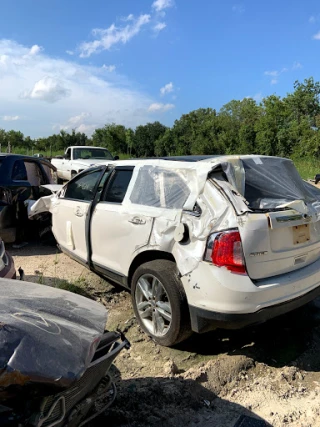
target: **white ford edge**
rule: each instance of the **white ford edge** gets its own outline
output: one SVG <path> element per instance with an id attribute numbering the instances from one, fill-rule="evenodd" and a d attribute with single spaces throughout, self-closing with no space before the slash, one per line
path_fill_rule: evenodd
<path id="1" fill-rule="evenodd" d="M 242 156 L 200 156 L 160 159 L 117 161 L 108 166 L 97 166 L 80 173 L 56 194 L 42 199 L 32 206 L 30 216 L 48 210 L 52 213 L 53 232 L 62 251 L 95 272 L 131 290 L 135 315 L 143 330 L 159 343 L 168 346 L 178 343 L 195 331 L 200 333 L 217 328 L 238 328 L 262 322 L 302 306 L 320 295 L 320 190 L 303 181 L 290 159 L 262 156 L 246 155 Z"/>

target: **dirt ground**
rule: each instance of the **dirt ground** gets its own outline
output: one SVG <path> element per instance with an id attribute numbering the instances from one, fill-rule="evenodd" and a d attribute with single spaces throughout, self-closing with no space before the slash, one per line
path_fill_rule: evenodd
<path id="1" fill-rule="evenodd" d="M 140 330 L 134 317 L 129 293 L 108 283 L 59 252 L 55 246 L 43 246 L 39 244 L 30 244 L 22 249 L 14 249 L 7 244 L 8 251 L 13 255 L 17 267 L 22 266 L 26 274 L 25 280 L 55 286 L 73 286 L 74 290 L 86 293 L 106 306 L 109 310 L 108 328 L 112 330 L 119 328 L 124 331 L 132 346 L 128 352 L 124 350 L 116 360 L 114 371 L 118 389 L 117 399 L 108 414 L 108 420 L 100 420 L 96 425 L 129 426 L 170 426 L 233 427 L 240 415 L 245 414 L 265 421 L 264 425 L 279 426 L 320 427 L 320 299 L 295 312 L 262 325 L 239 331 L 217 331 L 201 335 L 195 335 L 174 349 L 159 347 Z"/>

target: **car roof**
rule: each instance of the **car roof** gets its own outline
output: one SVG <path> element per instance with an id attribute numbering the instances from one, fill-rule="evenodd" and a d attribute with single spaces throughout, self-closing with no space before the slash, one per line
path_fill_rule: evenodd
<path id="1" fill-rule="evenodd" d="M 260 155 L 253 155 L 201 155 L 179 156 L 160 157 L 154 158 L 142 158 L 122 160 L 110 161 L 113 166 L 134 166 L 143 164 L 148 165 L 157 165 L 161 164 L 164 168 L 171 163 L 170 167 L 174 167 L 172 162 L 179 162 L 179 169 L 184 163 L 187 168 L 193 167 L 190 163 L 213 163 L 213 164 L 235 160 L 242 159 L 246 159 L 273 158 L 271 157 L 281 159 L 280 157 Z M 289 160 L 289 159 L 282 158 L 282 159 Z"/>
<path id="2" fill-rule="evenodd" d="M 23 159 L 28 160 L 32 160 L 33 162 L 37 162 L 43 164 L 45 164 L 55 170 L 56 170 L 56 168 L 50 161 L 50 160 L 45 157 L 37 157 L 19 154 L 7 153 L 0 153 L 0 159 L 3 158 L 7 157 L 10 158 L 9 163 L 13 162 L 17 160 L 21 160 Z"/>
<path id="3" fill-rule="evenodd" d="M 77 149 L 75 148 L 85 149 L 89 149 L 87 148 L 91 149 L 93 148 L 94 149 L 103 149 L 109 151 L 106 147 L 92 146 L 71 146 L 66 148 L 70 148 Z"/>
<path id="4" fill-rule="evenodd" d="M 175 156 L 159 157 L 158 159 L 174 161 L 181 161 L 192 162 L 196 162 L 213 158 L 222 157 L 224 156 L 222 155 L 188 155 L 184 156 Z"/>
<path id="5" fill-rule="evenodd" d="M 24 158 L 25 160 L 25 158 L 34 160 L 38 160 L 39 159 L 33 156 L 25 155 L 21 154 L 7 153 L 0 153 L 0 156 L 3 157 L 10 157 L 19 159 Z"/>

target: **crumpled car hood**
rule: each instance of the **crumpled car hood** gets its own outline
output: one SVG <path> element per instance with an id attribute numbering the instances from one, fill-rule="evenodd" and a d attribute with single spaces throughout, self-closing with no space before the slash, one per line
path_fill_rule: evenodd
<path id="1" fill-rule="evenodd" d="M 7 388 L 14 386 L 23 386 L 32 384 L 51 385 L 63 388 L 69 386 L 82 376 L 89 363 L 105 329 L 107 318 L 107 312 L 103 306 L 87 298 L 62 290 L 32 283 L 0 279 L 0 398 Z"/>

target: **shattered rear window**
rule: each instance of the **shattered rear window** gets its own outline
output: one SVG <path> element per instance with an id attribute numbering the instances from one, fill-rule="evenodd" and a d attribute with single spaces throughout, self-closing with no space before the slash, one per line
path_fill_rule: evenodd
<path id="1" fill-rule="evenodd" d="M 273 209 L 290 202 L 297 200 L 302 200 L 307 203 L 319 199 L 320 191 L 318 196 L 307 187 L 303 181 L 291 160 L 287 159 L 271 157 L 254 157 L 242 159 L 245 172 L 245 197 L 251 209 Z"/>
<path id="2" fill-rule="evenodd" d="M 182 209 L 190 194 L 190 190 L 186 183 L 187 179 L 183 170 L 174 170 L 151 166 L 146 165 L 142 167 L 139 171 L 137 178 L 130 197 L 130 201 L 135 204 L 157 207 L 161 207 L 169 209 Z"/>

